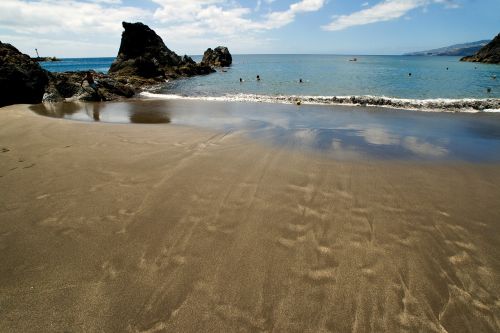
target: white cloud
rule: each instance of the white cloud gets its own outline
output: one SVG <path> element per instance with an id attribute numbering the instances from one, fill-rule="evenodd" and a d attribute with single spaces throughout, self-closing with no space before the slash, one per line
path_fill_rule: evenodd
<path id="1" fill-rule="evenodd" d="M 323 7 L 327 0 L 297 0 L 282 11 L 271 10 L 275 0 L 258 0 L 260 11 L 256 12 L 254 5 L 235 0 L 150 0 L 159 6 L 155 9 L 140 8 L 140 5 L 128 5 L 122 0 L 0 0 L 0 33 L 7 38 L 6 42 L 23 40 L 22 49 L 26 43 L 22 36 L 31 38 L 33 45 L 39 45 L 41 40 L 47 41 L 47 47 L 38 48 L 54 50 L 57 45 L 62 46 L 55 41 L 77 41 L 85 44 L 85 51 L 93 42 L 101 48 L 106 43 L 113 46 L 108 50 L 118 48 L 122 28 L 121 21 L 135 22 L 140 21 L 146 23 L 162 37 L 168 45 L 175 44 L 184 46 L 190 51 L 201 52 L 205 47 L 210 46 L 209 41 L 218 41 L 227 45 L 245 45 L 244 49 L 238 51 L 250 52 L 269 43 L 261 32 L 283 27 L 293 22 L 299 14 L 317 11 Z M 72 54 L 71 43 L 67 43 L 65 48 L 52 55 L 63 57 Z M 96 55 L 97 51 L 90 54 Z"/>
<path id="2" fill-rule="evenodd" d="M 403 17 L 409 12 L 417 8 L 422 7 L 425 9 L 429 4 L 440 4 L 445 5 L 446 8 L 456 8 L 460 6 L 453 0 L 385 0 L 371 7 L 346 15 L 342 15 L 334 18 L 332 22 L 322 27 L 324 30 L 331 31 L 336 31 L 343 30 L 350 27 L 369 24 L 379 22 L 389 21 Z"/>
<path id="3" fill-rule="evenodd" d="M 20 34 L 34 34 L 36 35 L 54 33 L 83 33 L 90 34 L 96 32 L 119 32 L 122 30 L 121 23 L 124 20 L 131 20 L 143 18 L 148 16 L 148 12 L 139 8 L 123 6 L 119 7 L 109 7 L 110 0 L 102 0 L 99 2 L 106 2 L 108 6 L 95 2 L 53 0 L 39 1 L 11 0 L 2 0 L 0 3 L 0 27 L 5 28 Z M 113 3 L 119 3 L 114 0 Z"/>
<path id="4" fill-rule="evenodd" d="M 254 32 L 280 28 L 294 21 L 297 14 L 316 11 L 320 9 L 324 6 L 325 0 L 302 0 L 290 5 L 288 9 L 284 11 L 277 11 L 271 12 L 263 16 L 261 20 L 255 20 L 248 17 L 255 9 L 240 6 L 240 5 L 231 1 L 221 0 L 186 0 L 182 1 L 174 0 L 152 0 L 160 6 L 154 13 L 154 18 L 161 22 L 169 24 L 180 23 L 186 24 L 187 23 L 205 29 L 205 32 L 216 33 L 223 35 L 232 35 L 241 32 L 249 31 Z M 261 1 L 256 5 L 260 8 Z M 268 0 L 266 3 L 273 2 Z"/>

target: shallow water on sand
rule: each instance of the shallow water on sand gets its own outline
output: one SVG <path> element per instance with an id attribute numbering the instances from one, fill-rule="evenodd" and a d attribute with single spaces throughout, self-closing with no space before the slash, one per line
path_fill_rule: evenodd
<path id="1" fill-rule="evenodd" d="M 136 101 L 101 103 L 76 103 L 42 104 L 33 106 L 31 110 L 42 115 L 81 121 L 125 123 L 173 124 L 202 127 L 229 133 L 237 132 L 254 139 L 277 145 L 284 145 L 294 149 L 301 149 L 318 151 L 337 159 L 360 159 L 369 158 L 423 160 L 461 160 L 477 162 L 488 161 L 500 161 L 500 115 L 495 113 L 466 114 L 430 113 L 346 106 L 299 106 L 278 104 L 194 101 L 189 100 L 136 100 Z"/>

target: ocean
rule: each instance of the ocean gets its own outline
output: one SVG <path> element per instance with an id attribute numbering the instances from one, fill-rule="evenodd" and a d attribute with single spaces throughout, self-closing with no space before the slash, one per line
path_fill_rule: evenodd
<path id="1" fill-rule="evenodd" d="M 449 100 L 478 99 L 500 99 L 500 65 L 495 65 L 460 62 L 458 57 L 392 56 L 356 56 L 357 61 L 351 61 L 354 56 L 326 55 L 234 55 L 232 66 L 221 69 L 210 75 L 175 80 L 155 87 L 145 96 L 170 98 L 181 97 L 278 102 L 289 97 L 304 97 L 306 102 L 325 104 L 322 98 L 351 96 L 409 100 L 413 103 L 420 103 L 425 100 L 431 100 L 443 103 Z M 100 72 L 107 72 L 114 58 L 79 58 L 52 62 L 41 63 L 42 67 L 55 72 L 93 69 Z M 193 60 L 200 61 L 202 56 L 194 56 Z M 258 74 L 262 80 L 255 80 Z"/>

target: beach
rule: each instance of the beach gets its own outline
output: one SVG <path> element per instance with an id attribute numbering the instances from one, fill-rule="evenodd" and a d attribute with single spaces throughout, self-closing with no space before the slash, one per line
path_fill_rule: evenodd
<path id="1" fill-rule="evenodd" d="M 362 158 L 350 151 L 338 159 L 316 149 L 300 149 L 295 145 L 268 144 L 239 131 L 179 124 L 125 124 L 85 122 L 43 117 L 32 112 L 27 104 L 0 108 L 0 252 L 0 331 L 5 332 L 271 332 L 498 332 L 500 328 L 500 162 L 494 161 L 443 160 L 402 158 Z M 430 147 L 417 140 L 419 150 Z M 374 135 L 372 141 L 388 139 Z M 431 126 L 433 118 L 422 118 Z M 484 130 L 494 138 L 495 130 Z"/>

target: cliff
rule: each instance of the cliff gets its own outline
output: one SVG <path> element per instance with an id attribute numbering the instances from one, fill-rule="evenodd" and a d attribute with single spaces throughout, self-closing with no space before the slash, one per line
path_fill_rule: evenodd
<path id="1" fill-rule="evenodd" d="M 492 41 L 480 49 L 477 53 L 472 56 L 467 56 L 462 58 L 461 61 L 474 62 L 488 63 L 493 64 L 500 64 L 500 34 L 498 34 Z"/>

